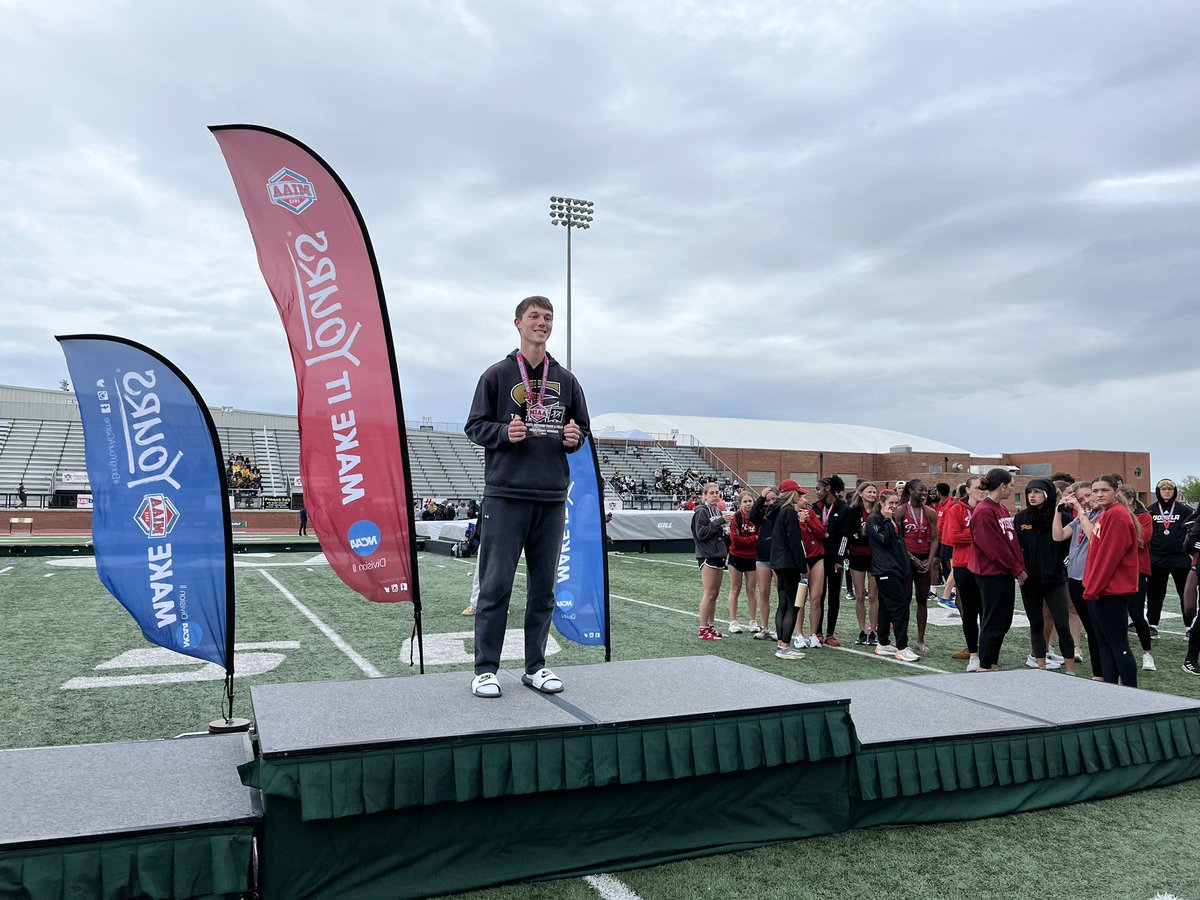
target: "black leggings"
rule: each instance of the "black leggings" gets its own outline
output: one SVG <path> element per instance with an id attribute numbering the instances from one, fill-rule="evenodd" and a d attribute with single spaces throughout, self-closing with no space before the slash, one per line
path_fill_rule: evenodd
<path id="1" fill-rule="evenodd" d="M 824 607 L 822 611 L 822 615 L 817 627 L 817 631 L 828 635 L 834 635 L 840 610 L 841 593 L 843 574 L 839 571 L 835 571 L 841 561 L 832 555 L 826 555 L 824 568 L 825 576 L 825 586 Z M 824 621 L 826 617 L 826 610 L 828 617 L 828 631 L 824 631 Z"/>
<path id="2" fill-rule="evenodd" d="M 876 579 L 879 602 L 878 638 L 880 645 L 887 645 L 889 632 L 894 628 L 895 634 L 894 645 L 898 651 L 908 647 L 908 627 L 910 604 L 905 592 L 906 579 L 900 575 L 878 575 Z"/>
<path id="3" fill-rule="evenodd" d="M 966 567 L 954 567 L 953 571 L 957 599 L 961 614 L 963 631 L 969 653 L 978 654 L 980 633 L 981 599 L 975 575 Z"/>
<path id="4" fill-rule="evenodd" d="M 1153 567 L 1146 590 L 1147 602 L 1147 618 L 1149 624 L 1158 627 L 1160 620 L 1166 594 L 1168 578 L 1172 578 L 1178 595 L 1182 599 L 1185 593 L 1186 578 L 1189 571 L 1189 567 L 1171 568 Z"/>
<path id="5" fill-rule="evenodd" d="M 775 569 L 777 583 L 778 603 L 775 619 L 778 640 L 782 643 L 789 643 L 792 639 L 797 619 L 798 610 L 794 604 L 800 580 L 805 571 L 798 568 Z"/>
<path id="6" fill-rule="evenodd" d="M 982 612 L 979 647 L 980 668 L 987 669 L 997 665 L 1002 643 L 1012 624 L 1015 606 L 1016 582 L 1011 574 L 983 575 L 976 574 L 981 597 Z"/>
<path id="7" fill-rule="evenodd" d="M 1138 594 L 1101 596 L 1097 601 L 1088 601 L 1091 607 L 1092 618 L 1097 628 L 1101 652 L 1101 668 L 1104 681 L 1113 684 L 1120 683 L 1130 687 L 1137 687 L 1137 668 L 1128 641 L 1127 623 L 1129 605 L 1135 601 Z"/>
<path id="8" fill-rule="evenodd" d="M 1070 630 L 1068 605 L 1070 601 L 1066 582 L 1048 583 L 1035 583 L 1028 579 L 1020 588 L 1024 609 L 1030 624 L 1030 635 L 1032 655 L 1040 660 L 1046 656 L 1047 648 L 1044 632 L 1043 604 L 1049 607 L 1054 626 L 1059 637 L 1061 654 L 1067 658 L 1074 658 L 1074 641 Z"/>
<path id="9" fill-rule="evenodd" d="M 1129 618 L 1134 626 L 1143 652 L 1149 653 L 1151 649 L 1151 635 L 1144 611 L 1147 588 L 1148 576 L 1139 573 L 1139 589 L 1129 607 Z"/>
<path id="10" fill-rule="evenodd" d="M 1102 677 L 1101 654 L 1097 623 L 1093 621 L 1091 608 L 1092 604 L 1083 598 L 1083 584 L 1081 580 L 1068 578 L 1068 591 L 1073 605 L 1080 619 L 1087 640 L 1089 661 L 1093 677 Z"/>

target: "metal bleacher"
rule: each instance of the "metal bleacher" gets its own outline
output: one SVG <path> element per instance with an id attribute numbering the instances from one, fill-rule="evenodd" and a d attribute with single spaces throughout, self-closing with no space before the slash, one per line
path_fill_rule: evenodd
<path id="1" fill-rule="evenodd" d="M 24 483 L 31 497 L 54 495 L 56 473 L 86 471 L 82 426 L 78 418 L 42 419 L 13 417 L 0 419 L 0 499 L 6 494 L 15 496 L 19 484 Z M 482 498 L 484 483 L 483 449 L 471 443 L 462 431 L 406 428 L 414 498 Z M 300 441 L 298 430 L 274 427 L 243 427 L 221 424 L 218 417 L 217 432 L 223 461 L 241 454 L 262 473 L 262 493 L 268 495 L 290 495 L 298 488 Z M 617 472 L 651 485 L 664 467 L 677 474 L 694 468 L 703 480 L 722 480 L 733 473 L 712 466 L 697 448 L 655 443 L 640 443 L 642 457 L 635 456 L 632 443 L 600 440 L 597 444 L 602 476 L 607 484 Z M 665 494 L 652 497 L 660 504 L 671 500 Z"/>

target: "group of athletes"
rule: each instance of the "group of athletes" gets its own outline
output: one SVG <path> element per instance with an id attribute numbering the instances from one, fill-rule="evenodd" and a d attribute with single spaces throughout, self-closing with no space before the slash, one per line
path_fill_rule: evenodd
<path id="1" fill-rule="evenodd" d="M 790 478 L 756 496 L 742 491 L 734 509 L 725 508 L 718 484 L 708 483 L 691 521 L 702 586 L 698 639 L 713 641 L 726 637 L 716 626 L 715 609 L 726 571 L 730 572 L 728 632 L 773 642 L 780 660 L 804 660 L 805 649 L 842 646 L 836 635 L 844 572 L 848 570 L 858 629 L 857 644 L 872 648 L 875 654 L 913 663 L 924 653 L 929 604 L 933 599 L 960 617 L 966 647 L 952 655 L 971 672 L 997 671 L 1001 646 L 1012 625 L 1018 589 L 1030 628 L 1028 666 L 1075 673 L 1086 641 L 1092 679 L 1136 687 L 1138 667 L 1129 635 L 1137 635 L 1143 671 L 1156 669 L 1150 642 L 1156 640 L 1169 581 L 1178 593 L 1189 640 L 1183 669 L 1200 675 L 1200 628 L 1196 628 L 1200 519 L 1169 478 L 1157 482 L 1155 501 L 1148 509 L 1118 475 L 1102 475 L 1089 482 L 1063 475 L 1029 481 L 1015 517 L 1006 505 L 1014 496 L 1013 475 L 998 467 L 982 475 L 972 475 L 954 491 L 946 482 L 930 486 L 916 479 L 882 490 L 873 482 L 859 482 L 848 501 L 843 480 L 835 475 L 818 480 L 811 493 Z M 738 602 L 744 588 L 749 610 L 748 629 L 738 622 Z M 909 643 L 910 608 L 916 603 L 916 648 Z M 771 620 L 772 582 L 778 601 Z"/>

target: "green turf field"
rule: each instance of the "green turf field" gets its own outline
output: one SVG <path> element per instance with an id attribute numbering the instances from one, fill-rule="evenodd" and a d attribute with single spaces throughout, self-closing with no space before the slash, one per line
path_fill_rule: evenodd
<path id="1" fill-rule="evenodd" d="M 1200 808 L 1200 780 L 1181 785 L 1073 807 L 962 824 L 860 831 L 619 874 L 616 885 L 574 879 L 476 892 L 471 897 L 496 898 L 620 896 L 623 889 L 644 898 L 757 897 L 1019 897 L 1030 893 L 1052 897 L 1150 898 L 1160 893 L 1197 899 L 1200 876 L 1191 824 Z M 168 737 L 202 729 L 222 712 L 221 670 L 148 645 L 121 606 L 101 587 L 91 557 L 4 557 L 0 568 L 0 748 Z M 252 718 L 248 691 L 251 684 L 416 675 L 408 661 L 413 618 L 411 605 L 367 603 L 344 587 L 319 556 L 309 553 L 245 554 L 237 557 L 237 687 L 235 714 Z M 747 633 L 708 643 L 695 638 L 699 580 L 694 563 L 685 555 L 610 555 L 614 660 L 714 654 L 804 682 L 962 671 L 950 654 L 964 646 L 957 620 L 931 608 L 927 655 L 916 665 L 880 659 L 854 646 L 854 604 L 843 603 L 839 633 L 847 649 L 814 649 L 803 662 L 776 661 L 773 642 L 752 641 Z M 460 615 L 469 595 L 474 562 L 420 554 L 427 672 L 462 671 L 464 702 L 469 702 L 473 620 Z M 1162 637 L 1153 645 L 1159 672 L 1139 672 L 1140 687 L 1200 698 L 1200 680 L 1180 670 L 1186 641 L 1179 618 L 1164 619 Z M 553 632 L 548 662 L 552 666 L 600 662 L 602 650 L 572 645 Z M 1022 667 L 1028 652 L 1027 629 L 1015 628 L 1005 643 L 1001 666 Z M 519 628 L 521 601 L 515 598 L 510 624 Z"/>

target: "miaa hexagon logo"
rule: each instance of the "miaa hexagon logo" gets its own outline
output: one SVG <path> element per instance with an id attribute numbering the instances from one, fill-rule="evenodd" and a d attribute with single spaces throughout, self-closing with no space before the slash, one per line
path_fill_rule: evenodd
<path id="1" fill-rule="evenodd" d="M 298 215 L 315 202 L 316 198 L 314 185 L 304 176 L 284 166 L 267 181 L 266 188 L 271 202 Z"/>
<path id="2" fill-rule="evenodd" d="M 168 535 L 174 528 L 179 518 L 179 514 L 169 497 L 160 493 L 144 495 L 134 518 L 136 522 L 148 538 L 156 538 Z"/>

